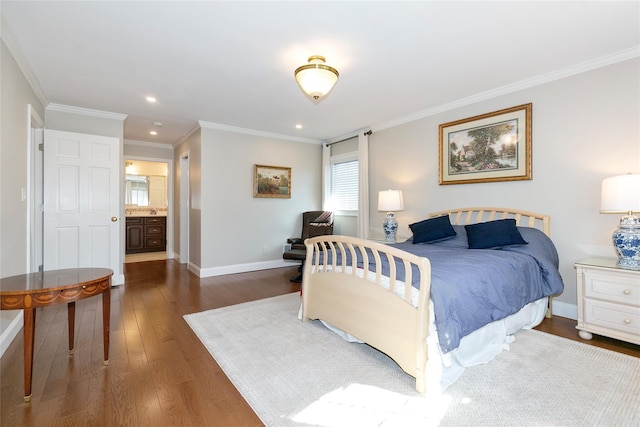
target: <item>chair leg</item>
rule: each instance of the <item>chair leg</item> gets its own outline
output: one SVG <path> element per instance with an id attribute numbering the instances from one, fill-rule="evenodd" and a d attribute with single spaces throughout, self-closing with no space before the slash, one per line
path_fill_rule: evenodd
<path id="1" fill-rule="evenodd" d="M 291 282 L 300 283 L 302 282 L 304 261 L 298 268 L 298 270 L 300 273 L 299 275 L 293 276 L 289 279 Z"/>

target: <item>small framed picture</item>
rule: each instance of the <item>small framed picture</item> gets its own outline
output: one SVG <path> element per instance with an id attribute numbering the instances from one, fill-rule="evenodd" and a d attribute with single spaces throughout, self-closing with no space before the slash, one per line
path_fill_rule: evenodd
<path id="1" fill-rule="evenodd" d="M 531 103 L 439 125 L 439 185 L 522 180 L 532 180 L 531 154 L 532 140 L 531 128 L 532 104 Z"/>
<path id="2" fill-rule="evenodd" d="M 287 167 L 260 165 L 255 164 L 254 167 L 254 198 L 291 198 L 291 168 Z"/>

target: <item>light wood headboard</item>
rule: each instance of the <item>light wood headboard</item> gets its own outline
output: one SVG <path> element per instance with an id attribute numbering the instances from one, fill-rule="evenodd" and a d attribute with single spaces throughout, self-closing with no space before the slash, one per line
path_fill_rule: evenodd
<path id="1" fill-rule="evenodd" d="M 429 214 L 429 217 L 433 217 L 445 215 L 449 215 L 452 224 L 457 225 L 475 224 L 476 223 L 509 218 L 515 219 L 517 226 L 523 226 L 538 229 L 542 231 L 548 236 L 550 236 L 550 216 L 531 212 L 506 208 L 479 207 L 477 208 L 463 208 L 440 211 Z"/>

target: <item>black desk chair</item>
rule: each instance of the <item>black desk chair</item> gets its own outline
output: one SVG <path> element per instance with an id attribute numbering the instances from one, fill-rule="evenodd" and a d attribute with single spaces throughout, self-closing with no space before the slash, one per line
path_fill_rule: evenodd
<path id="1" fill-rule="evenodd" d="M 302 280 L 304 262 L 306 257 L 306 249 L 303 241 L 308 238 L 324 235 L 333 235 L 333 212 L 327 211 L 308 211 L 303 213 L 302 224 L 302 232 L 300 238 L 289 238 L 286 242 L 291 244 L 291 249 L 283 253 L 283 259 L 300 261 L 302 263 L 298 269 L 300 274 L 291 278 L 290 281 L 300 283 Z"/>

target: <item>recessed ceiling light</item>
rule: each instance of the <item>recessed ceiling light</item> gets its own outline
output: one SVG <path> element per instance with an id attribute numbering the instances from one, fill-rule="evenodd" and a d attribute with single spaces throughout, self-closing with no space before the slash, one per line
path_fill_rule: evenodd
<path id="1" fill-rule="evenodd" d="M 154 136 L 158 134 L 156 131 L 151 131 L 149 132 L 151 135 L 155 135 Z"/>
<path id="2" fill-rule="evenodd" d="M 146 99 L 149 103 L 154 103 L 156 102 L 156 98 L 151 96 L 147 96 Z"/>
<path id="3" fill-rule="evenodd" d="M 303 126 L 300 124 L 296 124 L 296 129 L 302 129 Z"/>

